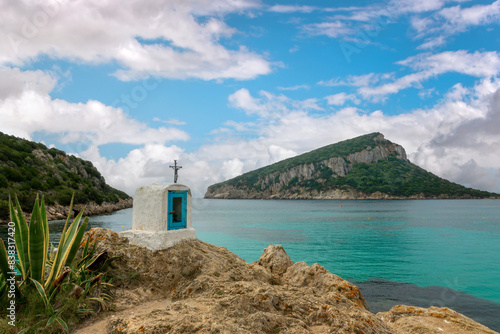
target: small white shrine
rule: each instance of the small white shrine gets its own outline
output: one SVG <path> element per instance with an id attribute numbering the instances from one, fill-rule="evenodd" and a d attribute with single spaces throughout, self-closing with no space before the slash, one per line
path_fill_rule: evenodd
<path id="1" fill-rule="evenodd" d="M 153 184 L 141 187 L 136 190 L 133 203 L 132 229 L 126 231 L 120 232 L 121 235 L 127 237 L 132 244 L 144 246 L 152 250 L 158 250 L 165 249 L 172 246 L 182 240 L 189 239 L 196 239 L 196 232 L 192 225 L 192 202 L 191 191 L 187 186 L 175 183 L 171 184 L 153 183 Z"/>

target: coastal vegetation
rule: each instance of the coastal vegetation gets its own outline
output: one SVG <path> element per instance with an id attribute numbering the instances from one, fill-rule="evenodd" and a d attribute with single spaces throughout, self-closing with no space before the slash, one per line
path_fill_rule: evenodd
<path id="1" fill-rule="evenodd" d="M 82 219 L 83 210 L 71 222 L 69 215 L 61 235 L 58 246 L 49 245 L 49 227 L 44 200 L 36 197 L 29 224 L 27 223 L 17 197 L 14 204 L 9 199 L 9 208 L 12 223 L 9 227 L 7 247 L 0 238 L 0 300 L 2 305 L 12 306 L 1 308 L 0 329 L 2 333 L 40 333 L 69 332 L 68 326 L 107 307 L 111 299 L 110 288 L 110 279 L 106 272 L 106 268 L 113 259 L 108 257 L 106 253 L 96 254 L 95 249 L 89 248 L 88 240 L 82 249 L 80 245 L 88 223 L 88 218 Z"/>
<path id="2" fill-rule="evenodd" d="M 403 196 L 408 197 L 420 194 L 424 194 L 424 196 L 438 196 L 446 194 L 452 197 L 457 197 L 468 196 L 480 198 L 494 196 L 489 192 L 468 188 L 446 180 L 426 171 L 418 166 L 406 160 L 397 159 L 393 155 L 385 159 L 373 164 L 363 163 L 353 163 L 350 172 L 344 177 L 332 177 L 333 173 L 329 170 L 325 170 L 321 177 L 327 181 L 321 183 L 314 180 L 304 183 L 309 190 L 321 190 L 328 187 L 336 187 L 342 189 L 346 189 L 351 188 L 366 194 L 371 194 L 378 192 L 394 196 Z"/>
<path id="3" fill-rule="evenodd" d="M 205 197 L 210 198 L 477 198 L 500 197 L 500 195 L 484 191 L 468 188 L 441 178 L 408 161 L 404 148 L 385 139 L 381 133 L 372 133 L 323 147 L 258 169 L 209 187 Z"/>
<path id="4" fill-rule="evenodd" d="M 246 187 L 256 187 L 258 180 L 268 175 L 278 173 L 277 177 L 279 177 L 279 173 L 301 165 L 311 164 L 318 165 L 323 161 L 330 159 L 332 157 L 343 157 L 353 153 L 361 151 L 374 143 L 374 140 L 380 133 L 373 133 L 367 135 L 325 146 L 315 150 L 290 158 L 278 162 L 241 175 L 232 179 L 212 186 L 215 189 L 225 184 L 237 184 Z M 297 180 L 290 180 L 287 186 L 291 186 L 298 181 L 298 177 Z"/>
<path id="5" fill-rule="evenodd" d="M 86 204 L 92 201 L 100 206 L 103 202 L 116 203 L 122 199 L 130 199 L 127 194 L 106 184 L 104 178 L 91 162 L 75 157 L 55 148 L 48 148 L 43 144 L 0 133 L 0 220 L 7 220 L 9 216 L 8 202 L 9 194 L 16 193 L 22 207 L 32 207 L 34 203 L 33 193 L 43 195 L 47 206 L 58 205 L 68 207 L 74 193 L 74 204 Z"/>

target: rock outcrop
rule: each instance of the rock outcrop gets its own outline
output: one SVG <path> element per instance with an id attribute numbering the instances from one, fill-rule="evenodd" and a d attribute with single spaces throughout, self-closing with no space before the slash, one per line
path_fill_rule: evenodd
<path id="1" fill-rule="evenodd" d="M 86 233 L 83 242 L 90 238 L 92 244 L 96 244 L 98 251 L 107 250 L 110 256 L 118 256 L 112 266 L 112 275 L 118 278 L 115 294 L 115 308 L 97 319 L 84 324 L 74 332 L 79 334 L 112 333 L 370 333 L 414 333 L 416 328 L 411 317 L 402 317 L 403 313 L 415 315 L 430 332 L 437 331 L 444 325 L 434 320 L 448 321 L 447 333 L 494 333 L 493 331 L 447 309 L 422 309 L 430 316 L 418 315 L 417 311 L 406 310 L 404 306 L 398 306 L 389 312 L 376 315 L 369 312 L 362 294 L 356 286 L 331 273 L 318 264 L 310 266 L 303 262 L 292 263 L 282 246 L 270 245 L 259 260 L 249 264 L 226 249 L 197 240 L 186 241 L 165 250 L 153 252 L 143 247 L 128 244 L 127 240 L 108 230 L 95 228 Z M 443 317 L 433 315 L 443 311 Z"/>
<path id="2" fill-rule="evenodd" d="M 289 267 L 293 265 L 293 262 L 287 254 L 282 245 L 269 245 L 264 251 L 264 252 L 260 258 L 258 264 L 269 270 L 272 273 L 278 275 L 282 275 L 286 272 Z"/>
<path id="3" fill-rule="evenodd" d="M 377 313 L 380 318 L 399 333 L 430 333 L 428 334 L 453 333 L 461 334 L 470 333 L 486 333 L 492 334 L 498 333 L 478 323 L 463 315 L 445 307 L 436 307 L 424 308 L 402 305 L 398 305 L 393 307 L 390 311 Z"/>

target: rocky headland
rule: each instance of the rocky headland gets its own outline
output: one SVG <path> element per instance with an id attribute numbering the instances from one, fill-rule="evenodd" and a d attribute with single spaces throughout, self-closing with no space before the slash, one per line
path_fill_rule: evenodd
<path id="1" fill-rule="evenodd" d="M 218 199 L 385 199 L 460 199 L 483 198 L 500 198 L 500 195 L 472 189 L 450 182 L 422 169 L 409 161 L 403 147 L 388 140 L 380 133 L 372 133 L 317 149 L 243 174 L 232 179 L 212 185 L 206 191 L 205 198 Z"/>
<path id="2" fill-rule="evenodd" d="M 331 273 L 319 264 L 308 265 L 304 262 L 293 263 L 281 245 L 268 245 L 258 262 L 248 263 L 226 249 L 197 240 L 185 241 L 165 250 L 153 252 L 143 247 L 129 244 L 128 240 L 107 229 L 93 228 L 84 237 L 84 243 L 89 238 L 99 251 L 107 251 L 108 255 L 118 257 L 112 264 L 110 275 L 116 276 L 115 308 L 83 323 L 75 332 L 79 334 L 114 333 L 368 333 L 497 333 L 488 328 L 448 308 L 422 308 L 399 305 L 386 312 L 374 314 L 369 311 L 364 298 L 357 286 Z"/>

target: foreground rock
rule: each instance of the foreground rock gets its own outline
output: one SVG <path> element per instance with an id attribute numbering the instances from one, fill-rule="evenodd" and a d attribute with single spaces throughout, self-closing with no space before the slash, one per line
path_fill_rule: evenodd
<path id="1" fill-rule="evenodd" d="M 376 314 L 399 333 L 490 333 L 497 333 L 465 316 L 450 309 L 445 307 L 436 307 L 424 308 L 401 305 L 397 305 L 387 312 L 380 312 Z"/>
<path id="2" fill-rule="evenodd" d="M 446 328 L 446 333 L 496 333 L 449 309 L 422 309 L 397 306 L 388 312 L 375 315 L 368 311 L 365 300 L 357 287 L 326 270 L 318 264 L 310 266 L 303 262 L 293 263 L 281 246 L 269 246 L 259 261 L 249 264 L 228 250 L 197 240 L 186 241 L 166 250 L 153 252 L 142 247 L 131 245 L 115 232 L 97 228 L 88 232 L 86 236 L 101 250 L 107 250 L 111 256 L 119 256 L 112 269 L 112 274 L 118 278 L 114 312 L 106 313 L 92 323 L 87 323 L 75 333 L 311 333 L 419 333 L 443 332 L 438 328 Z"/>

